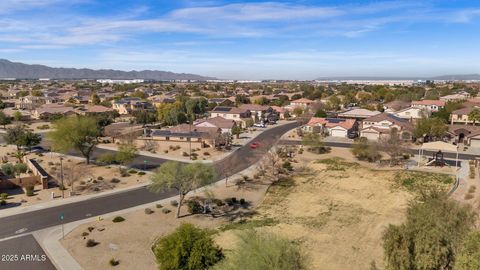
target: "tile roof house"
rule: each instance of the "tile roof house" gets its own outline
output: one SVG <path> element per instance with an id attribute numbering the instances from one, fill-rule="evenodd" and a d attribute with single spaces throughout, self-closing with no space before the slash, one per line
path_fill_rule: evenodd
<path id="1" fill-rule="evenodd" d="M 441 97 L 440 96 L 440 100 L 447 102 L 457 101 L 461 101 L 466 100 L 470 98 L 470 94 L 464 91 L 461 91 L 461 92 L 454 94 L 449 95 Z"/>
<path id="2" fill-rule="evenodd" d="M 355 119 L 333 118 L 324 118 L 312 117 L 307 124 L 302 127 L 303 132 L 314 133 L 320 133 L 334 137 L 341 137 L 346 138 L 350 132 L 356 132 L 358 125 L 357 121 Z"/>
<path id="3" fill-rule="evenodd" d="M 361 108 L 357 108 L 345 112 L 339 113 L 338 116 L 339 118 L 343 118 L 358 119 L 358 120 L 363 119 L 376 115 L 380 114 L 382 112 L 377 111 L 373 111 L 366 109 Z"/>
<path id="4" fill-rule="evenodd" d="M 409 121 L 395 116 L 391 114 L 386 113 L 382 113 L 377 115 L 367 118 L 362 121 L 362 128 L 360 131 L 360 136 L 366 138 L 370 140 L 377 140 L 383 137 L 388 137 L 393 129 L 397 130 L 403 140 L 411 140 L 413 132 L 413 125 Z"/>
<path id="5" fill-rule="evenodd" d="M 411 102 L 399 100 L 395 100 L 384 104 L 384 112 L 389 113 L 393 113 L 409 107 L 411 106 Z"/>
<path id="6" fill-rule="evenodd" d="M 419 101 L 412 101 L 411 104 L 412 107 L 424 109 L 431 112 L 437 112 L 437 111 L 445 106 L 446 102 L 442 100 L 421 100 Z"/>
<path id="7" fill-rule="evenodd" d="M 212 118 L 197 120 L 199 121 L 194 122 L 194 126 L 197 127 L 214 127 L 222 129 L 222 133 L 231 133 L 232 127 L 236 126 L 236 122 L 234 120 L 228 119 L 223 118 L 223 117 L 218 116 Z"/>
<path id="8" fill-rule="evenodd" d="M 480 107 L 478 106 L 472 106 L 464 108 L 463 108 L 453 111 L 450 116 L 450 123 L 453 124 L 473 124 L 474 122 L 473 120 L 469 119 L 469 114 L 474 110 L 479 110 L 480 112 Z M 477 120 L 474 124 L 480 124 Z"/>
<path id="9" fill-rule="evenodd" d="M 218 139 L 222 133 L 220 128 L 214 127 L 198 127 L 187 124 L 181 124 L 167 129 L 152 130 L 150 134 L 153 140 L 158 141 L 165 141 L 179 143 L 189 143 L 191 142 L 201 147 L 206 147 L 210 146 L 212 147 L 217 146 L 219 141 Z"/>
<path id="10" fill-rule="evenodd" d="M 275 111 L 270 107 L 272 106 L 253 104 L 243 104 L 238 108 L 245 110 L 247 110 L 251 112 L 252 119 L 256 122 L 270 122 L 268 121 L 274 122 L 278 120 L 278 116 Z"/>
<path id="11" fill-rule="evenodd" d="M 233 120 L 240 126 L 242 127 L 246 127 L 247 123 L 247 119 L 251 119 L 251 112 L 248 110 L 235 107 L 220 106 L 216 106 L 214 109 L 209 112 L 211 118 L 218 117 L 222 117 L 226 119 Z"/>
<path id="12" fill-rule="evenodd" d="M 37 119 L 49 119 L 51 116 L 56 115 L 61 115 L 65 116 L 74 115 L 78 114 L 78 110 L 70 106 L 66 106 L 63 104 L 56 103 L 54 104 L 46 104 L 36 109 L 32 112 L 32 118 Z"/>
<path id="13" fill-rule="evenodd" d="M 301 98 L 293 101 L 292 100 L 289 106 L 290 107 L 293 109 L 298 107 L 299 108 L 305 109 L 309 107 L 315 101 L 305 98 Z"/>

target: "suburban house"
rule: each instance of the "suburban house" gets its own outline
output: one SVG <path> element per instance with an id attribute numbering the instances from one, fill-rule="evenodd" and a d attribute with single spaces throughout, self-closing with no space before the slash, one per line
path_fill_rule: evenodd
<path id="1" fill-rule="evenodd" d="M 440 96 L 440 100 L 444 101 L 445 102 L 449 102 L 462 101 L 466 100 L 470 98 L 470 94 L 467 92 L 464 91 L 454 94 L 441 97 Z"/>
<path id="2" fill-rule="evenodd" d="M 455 124 L 453 125 L 449 125 L 449 129 L 448 132 L 455 142 L 459 144 L 467 144 L 471 146 L 472 147 L 479 147 L 480 149 L 480 128 L 479 126 L 459 124 Z"/>
<path id="3" fill-rule="evenodd" d="M 474 122 L 473 120 L 469 119 L 469 114 L 475 109 L 480 111 L 480 107 L 475 106 L 471 106 L 453 111 L 450 116 L 450 123 L 453 124 L 480 124 L 479 121 Z"/>
<path id="4" fill-rule="evenodd" d="M 211 127 L 220 128 L 222 133 L 231 133 L 232 128 L 236 126 L 236 122 L 233 120 L 223 118 L 223 117 L 218 116 L 212 118 L 197 120 L 194 124 L 195 127 Z"/>
<path id="5" fill-rule="evenodd" d="M 218 117 L 222 117 L 226 119 L 233 120 L 241 127 L 246 127 L 248 122 L 247 121 L 247 120 L 251 119 L 251 112 L 248 110 L 242 109 L 235 107 L 217 106 L 211 111 L 210 112 L 210 117 L 213 118 Z"/>
<path id="6" fill-rule="evenodd" d="M 285 108 L 277 106 L 271 106 L 271 108 L 275 111 L 279 118 L 280 119 L 282 120 L 286 118 L 285 116 L 286 112 L 287 112 L 289 111 Z"/>
<path id="7" fill-rule="evenodd" d="M 238 108 L 243 110 L 247 110 L 251 112 L 251 116 L 255 123 L 256 122 L 274 122 L 278 120 L 278 116 L 276 113 L 270 106 L 253 104 L 243 104 Z"/>
<path id="8" fill-rule="evenodd" d="M 100 114 L 113 113 L 115 110 L 111 108 L 100 105 L 84 105 L 86 106 L 77 109 L 78 113 L 84 115 L 96 115 Z"/>
<path id="9" fill-rule="evenodd" d="M 170 142 L 175 144 L 184 143 L 191 143 L 193 147 L 197 148 L 212 147 L 218 146 L 221 142 L 220 138 L 222 134 L 221 128 L 213 127 L 198 127 L 192 126 L 188 124 L 181 124 L 168 129 L 164 129 L 152 130 L 150 137 L 155 141 L 159 141 Z"/>
<path id="10" fill-rule="evenodd" d="M 377 140 L 383 137 L 388 137 L 393 129 L 395 129 L 399 132 L 401 139 L 406 140 L 411 140 L 413 133 L 413 125 L 409 121 L 387 113 L 382 113 L 363 120 L 362 123 L 362 128 L 360 131 L 360 136 L 366 138 L 370 140 Z"/>
<path id="11" fill-rule="evenodd" d="M 236 103 L 235 102 L 227 98 L 210 98 L 209 100 L 208 98 L 208 103 L 212 103 L 218 106 L 232 106 Z"/>
<path id="12" fill-rule="evenodd" d="M 415 108 L 418 108 L 423 109 L 430 112 L 436 112 L 442 108 L 444 108 L 446 103 L 445 101 L 441 100 L 421 100 L 419 101 L 412 101 L 411 106 Z"/>
<path id="13" fill-rule="evenodd" d="M 358 122 L 354 119 L 330 118 L 324 118 L 312 117 L 307 124 L 302 127 L 302 131 L 308 133 L 319 133 L 330 136 L 335 137 L 339 137 L 346 138 L 356 133 L 358 126 Z"/>
<path id="14" fill-rule="evenodd" d="M 17 103 L 16 104 L 16 108 L 20 109 L 29 110 L 33 110 L 36 108 L 37 108 L 46 103 L 45 99 L 43 97 L 33 96 L 24 96 L 26 97 L 21 97 L 19 98 Z"/>
<path id="15" fill-rule="evenodd" d="M 306 98 L 299 98 L 301 99 L 294 100 L 290 102 L 289 108 L 293 108 L 292 109 L 296 108 L 300 108 L 304 110 L 308 108 L 314 101 Z"/>
<path id="16" fill-rule="evenodd" d="M 124 98 L 117 100 L 112 101 L 112 108 L 117 111 L 121 115 L 131 114 L 134 111 L 144 109 L 149 109 L 150 107 L 150 103 L 146 102 L 139 98 L 131 97 L 127 97 L 129 98 Z"/>
<path id="17" fill-rule="evenodd" d="M 48 119 L 53 116 L 57 115 L 66 116 L 75 115 L 79 112 L 76 109 L 70 106 L 66 106 L 63 104 L 55 103 L 57 104 L 46 104 L 32 111 L 32 115 L 31 115 L 33 119 Z"/>
<path id="18" fill-rule="evenodd" d="M 351 110 L 340 113 L 338 115 L 339 118 L 344 118 L 351 119 L 362 120 L 372 116 L 380 114 L 382 112 L 377 111 L 373 111 L 366 109 L 358 108 L 356 108 Z"/>
<path id="19" fill-rule="evenodd" d="M 384 104 L 384 112 L 387 113 L 393 113 L 409 107 L 411 106 L 411 103 L 406 101 L 399 100 L 395 100 Z"/>
<path id="20" fill-rule="evenodd" d="M 398 111 L 394 113 L 394 115 L 400 118 L 408 120 L 413 122 L 419 119 L 430 116 L 430 112 L 421 108 L 411 107 L 410 107 Z"/>

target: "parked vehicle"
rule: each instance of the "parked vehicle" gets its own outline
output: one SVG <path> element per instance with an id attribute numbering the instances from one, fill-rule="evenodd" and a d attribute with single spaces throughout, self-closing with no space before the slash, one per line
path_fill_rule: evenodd
<path id="1" fill-rule="evenodd" d="M 257 142 L 254 142 L 250 144 L 250 148 L 255 149 L 259 147 L 261 145 Z"/>
<path id="2" fill-rule="evenodd" d="M 265 124 L 261 123 L 257 123 L 252 126 L 260 128 L 264 128 L 267 126 Z"/>

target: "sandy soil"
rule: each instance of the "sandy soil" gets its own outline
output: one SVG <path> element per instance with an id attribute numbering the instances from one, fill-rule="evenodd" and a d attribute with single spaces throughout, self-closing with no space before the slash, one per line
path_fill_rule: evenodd
<path id="1" fill-rule="evenodd" d="M 148 182 L 148 175 L 139 175 L 133 172 L 126 177 L 121 177 L 119 168 L 115 166 L 108 166 L 86 165 L 85 159 L 75 157 L 67 156 L 63 159 L 64 179 L 64 183 L 67 190 L 64 191 L 64 197 L 71 197 L 72 184 L 70 179 L 76 179 L 73 183 L 73 190 L 76 196 L 101 192 L 107 190 L 127 187 Z M 43 190 L 40 184 L 35 187 L 35 196 L 29 197 L 25 195 L 24 191 L 20 189 L 6 190 L 9 195 L 8 202 L 12 205 L 30 205 L 52 200 L 52 191 L 54 194 L 54 200 L 61 199 L 62 193 L 59 187 L 53 187 L 49 189 Z M 47 153 L 42 155 L 36 154 L 28 154 L 27 157 L 36 159 L 39 163 L 52 177 L 51 183 L 58 181 L 60 184 L 60 159 L 57 154 Z M 17 159 L 11 155 L 16 151 L 14 146 L 2 146 L 0 149 L 0 157 L 6 157 L 10 163 L 16 163 Z M 118 183 L 110 182 L 113 178 L 119 179 Z"/>
<path id="2" fill-rule="evenodd" d="M 109 267 L 109 260 L 113 257 L 121 261 L 116 269 L 158 269 L 151 248 L 156 239 L 170 233 L 182 223 L 191 223 L 206 228 L 215 228 L 223 224 L 227 224 L 232 216 L 227 216 L 214 218 L 202 215 L 188 216 L 176 219 L 174 215 L 175 208 L 167 203 L 162 206 L 173 211 L 166 215 L 154 204 L 148 207 L 155 212 L 147 216 L 143 210 L 138 210 L 121 216 L 127 220 L 121 223 L 112 223 L 111 218 L 86 224 L 80 226 L 66 236 L 65 240 L 61 241 L 70 253 L 80 264 L 85 269 L 98 269 L 104 267 Z M 238 199 L 243 198 L 251 204 L 251 208 L 240 211 L 244 213 L 256 207 L 262 200 L 268 186 L 264 183 L 249 182 L 246 186 L 239 188 L 232 183 L 235 178 L 231 178 L 227 188 L 223 182 L 208 189 L 219 199 L 234 197 Z M 84 245 L 88 239 L 94 239 L 101 244 L 92 248 L 88 248 Z M 88 231 L 88 227 L 96 228 L 85 237 L 81 234 Z M 193 193 L 189 196 L 204 196 L 204 191 L 197 194 Z M 181 214 L 187 214 L 184 206 Z M 240 214 L 236 211 L 233 216 Z"/>
<path id="3" fill-rule="evenodd" d="M 280 222 L 276 226 L 260 227 L 259 229 L 278 234 L 301 243 L 302 248 L 308 257 L 310 269 L 353 269 L 368 269 L 372 260 L 376 261 L 378 267 L 383 265 L 383 252 L 381 244 L 381 236 L 384 229 L 390 224 L 400 224 L 404 219 L 404 213 L 411 195 L 404 191 L 392 188 L 393 171 L 381 171 L 373 170 L 357 165 L 349 165 L 342 170 L 327 170 L 326 164 L 314 164 L 311 154 L 305 154 L 300 157 L 304 162 L 310 160 L 308 167 L 311 171 L 302 176 L 294 177 L 294 185 L 289 188 L 271 188 L 263 203 L 258 209 L 259 216 L 263 218 L 272 218 Z M 218 236 L 217 241 L 223 248 L 228 249 L 234 248 L 235 238 L 235 231 L 227 231 Z M 322 158 L 332 155 L 323 155 Z"/>

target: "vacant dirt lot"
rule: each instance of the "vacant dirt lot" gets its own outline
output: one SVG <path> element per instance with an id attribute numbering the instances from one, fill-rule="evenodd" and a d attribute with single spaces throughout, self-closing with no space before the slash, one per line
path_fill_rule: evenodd
<path id="1" fill-rule="evenodd" d="M 309 170 L 284 185 L 271 187 L 263 203 L 258 210 L 259 214 L 257 218 L 265 220 L 273 219 L 276 225 L 261 227 L 257 229 L 276 233 L 299 243 L 308 256 L 309 264 L 312 269 L 353 269 L 368 269 L 372 260 L 376 261 L 378 266 L 382 266 L 383 255 L 381 241 L 382 232 L 390 223 L 397 224 L 403 221 L 407 202 L 412 196 L 406 192 L 392 187 L 395 172 L 389 171 L 375 171 L 356 165 L 342 162 L 326 163 L 328 164 L 311 162 L 308 166 Z M 220 233 L 217 242 L 227 249 L 234 248 L 235 236 L 235 230 Z"/>

